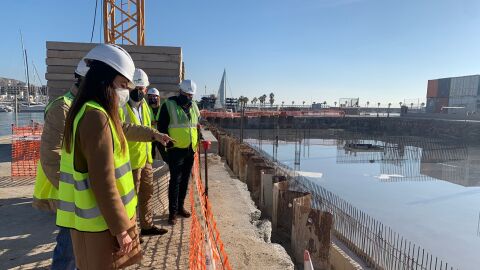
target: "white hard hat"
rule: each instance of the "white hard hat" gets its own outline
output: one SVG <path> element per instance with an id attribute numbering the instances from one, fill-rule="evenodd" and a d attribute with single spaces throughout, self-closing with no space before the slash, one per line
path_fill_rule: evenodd
<path id="1" fill-rule="evenodd" d="M 89 68 L 86 64 L 85 60 L 83 59 L 81 59 L 78 64 L 75 70 L 75 73 L 80 76 L 85 77 L 87 72 L 88 72 Z"/>
<path id="2" fill-rule="evenodd" d="M 149 90 L 148 88 L 147 95 L 153 95 L 160 96 L 160 95 L 159 91 L 155 88 L 150 88 Z"/>
<path id="3" fill-rule="evenodd" d="M 88 65 L 90 60 L 97 60 L 102 62 L 108 65 L 114 69 L 130 81 L 128 87 L 132 89 L 136 87 L 134 86 L 133 79 L 135 68 L 134 63 L 129 53 L 119 46 L 114 44 L 99 44 L 88 52 L 84 59 Z"/>
<path id="4" fill-rule="evenodd" d="M 137 68 L 136 67 L 133 79 L 134 83 L 136 87 L 146 87 L 150 85 L 147 74 L 141 69 Z"/>
<path id="5" fill-rule="evenodd" d="M 180 90 L 184 92 L 185 93 L 194 95 L 196 92 L 196 87 L 197 89 L 195 82 L 194 82 L 191 80 L 183 80 L 179 85 Z"/>

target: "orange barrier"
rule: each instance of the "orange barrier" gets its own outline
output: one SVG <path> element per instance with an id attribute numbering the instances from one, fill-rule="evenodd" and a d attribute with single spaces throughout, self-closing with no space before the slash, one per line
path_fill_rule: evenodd
<path id="1" fill-rule="evenodd" d="M 37 167 L 37 163 L 40 157 L 40 140 L 43 129 L 43 126 L 37 123 L 33 123 L 27 126 L 18 126 L 12 125 L 12 144 L 11 167 L 11 176 L 36 176 Z"/>
<path id="2" fill-rule="evenodd" d="M 192 216 L 190 240 L 189 269 L 197 269 L 201 270 L 206 269 L 221 269 L 230 270 L 232 269 L 229 262 L 227 253 L 226 253 L 218 231 L 208 197 L 204 195 L 205 192 L 200 174 L 200 168 L 198 152 L 195 155 L 194 164 L 192 170 L 192 180 L 190 184 L 190 199 Z"/>

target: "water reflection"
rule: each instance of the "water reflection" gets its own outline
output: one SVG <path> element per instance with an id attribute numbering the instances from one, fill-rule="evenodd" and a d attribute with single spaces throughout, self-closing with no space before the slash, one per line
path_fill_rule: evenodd
<path id="1" fill-rule="evenodd" d="M 278 160 L 278 148 L 280 144 L 294 144 L 293 163 L 293 170 L 300 171 L 302 160 L 309 159 L 312 146 L 337 146 L 336 164 L 348 164 L 377 163 L 380 167 L 380 175 L 377 179 L 383 182 L 414 181 L 430 181 L 441 180 L 446 181 L 467 187 L 480 186 L 480 146 L 468 145 L 458 142 L 449 142 L 436 139 L 417 137 L 368 137 L 362 134 L 336 131 L 284 130 L 271 132 L 259 130 L 257 136 L 250 136 L 261 148 L 264 143 L 271 141 L 274 135 L 271 154 L 274 160 Z"/>
<path id="2" fill-rule="evenodd" d="M 460 269 L 478 269 L 480 261 L 476 251 L 480 249 L 480 214 L 478 208 L 480 202 L 480 146 L 458 142 L 418 137 L 390 137 L 348 133 L 336 130 L 317 130 L 309 132 L 290 130 L 263 130 L 261 141 L 256 134 L 246 134 L 247 141 L 259 147 L 269 155 L 275 154 L 275 159 L 297 171 L 299 175 L 307 177 L 312 184 L 312 191 L 318 185 L 341 198 L 416 243 L 442 258 L 446 258 Z M 279 143 L 272 143 L 277 136 Z"/>

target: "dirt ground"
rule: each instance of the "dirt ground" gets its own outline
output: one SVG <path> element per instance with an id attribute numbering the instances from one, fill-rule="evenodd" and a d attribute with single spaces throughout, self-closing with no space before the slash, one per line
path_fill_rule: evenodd
<path id="1" fill-rule="evenodd" d="M 264 223 L 260 226 L 255 225 L 260 214 L 250 197 L 246 185 L 239 180 L 230 176 L 228 170 L 218 155 L 209 156 L 208 162 L 209 172 L 209 197 L 213 207 L 213 211 L 221 234 L 221 238 L 226 248 L 233 269 L 295 269 L 291 259 L 283 247 L 278 244 L 264 242 L 264 239 L 269 238 L 266 234 L 271 234 L 271 227 L 268 222 Z"/>

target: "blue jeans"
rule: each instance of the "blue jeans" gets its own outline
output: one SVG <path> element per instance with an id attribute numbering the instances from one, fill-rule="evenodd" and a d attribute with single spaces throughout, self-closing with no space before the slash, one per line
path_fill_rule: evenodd
<path id="1" fill-rule="evenodd" d="M 70 229 L 62 227 L 58 227 L 59 231 L 56 239 L 57 243 L 55 248 L 53 252 L 53 258 L 52 263 L 51 270 L 74 270 L 76 269 L 73 249 L 72 242 L 70 234 Z"/>

